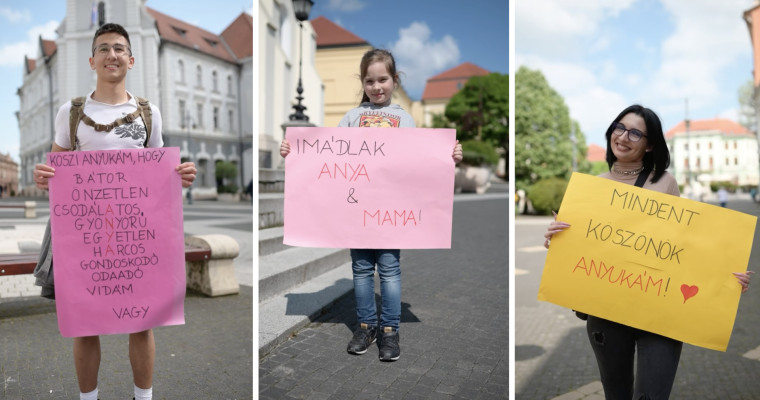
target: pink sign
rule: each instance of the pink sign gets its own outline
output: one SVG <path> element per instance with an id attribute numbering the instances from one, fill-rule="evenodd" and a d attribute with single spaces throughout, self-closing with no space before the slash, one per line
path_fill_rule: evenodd
<path id="1" fill-rule="evenodd" d="M 286 161 L 284 224 L 284 243 L 288 245 L 310 247 L 357 248 L 451 248 L 451 236 L 455 164 L 451 156 L 455 145 L 455 129 L 394 128 L 390 129 L 366 128 L 287 128 L 286 137 L 292 147 Z"/>
<path id="2" fill-rule="evenodd" d="M 55 169 L 55 176 L 50 181 L 49 190 L 54 274 L 58 323 L 62 336 L 69 337 L 138 332 L 158 326 L 184 324 L 185 271 L 181 179 L 174 169 L 180 163 L 179 148 L 159 148 L 99 151 L 51 152 L 47 154 L 47 163 Z"/>

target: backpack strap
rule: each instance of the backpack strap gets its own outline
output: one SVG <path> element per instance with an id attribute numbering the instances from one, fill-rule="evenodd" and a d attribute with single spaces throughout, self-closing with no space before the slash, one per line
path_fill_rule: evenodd
<path id="1" fill-rule="evenodd" d="M 85 100 L 84 96 L 72 98 L 71 103 L 69 123 L 70 133 L 70 146 L 69 150 L 75 150 L 77 142 L 77 131 L 79 123 L 84 116 L 83 107 Z"/>
<path id="2" fill-rule="evenodd" d="M 144 143 L 144 147 L 147 148 L 149 147 L 149 141 L 151 136 L 152 126 L 152 113 L 149 101 L 144 98 L 135 96 L 138 106 L 139 111 L 145 125 L 146 131 L 146 138 Z"/>
<path id="3" fill-rule="evenodd" d="M 652 168 L 645 168 L 639 175 L 634 185 L 643 188 L 643 186 L 652 170 Z"/>

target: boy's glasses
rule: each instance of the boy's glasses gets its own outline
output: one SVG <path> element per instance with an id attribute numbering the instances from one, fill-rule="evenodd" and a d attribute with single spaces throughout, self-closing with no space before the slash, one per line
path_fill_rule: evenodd
<path id="1" fill-rule="evenodd" d="M 636 129 L 628 129 L 621 123 L 616 123 L 614 126 L 613 132 L 615 135 L 622 136 L 626 132 L 628 132 L 628 136 L 629 140 L 633 142 L 637 142 L 643 137 L 648 137 L 644 133 Z"/>
<path id="2" fill-rule="evenodd" d="M 121 44 L 116 44 L 112 45 L 106 44 L 102 44 L 97 46 L 93 49 L 93 55 L 105 56 L 109 53 L 112 48 L 116 56 L 131 55 L 131 51 L 129 47 Z"/>

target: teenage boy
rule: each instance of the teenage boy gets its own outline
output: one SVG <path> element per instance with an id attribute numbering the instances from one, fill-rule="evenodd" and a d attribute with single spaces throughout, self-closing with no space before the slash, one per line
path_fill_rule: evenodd
<path id="1" fill-rule="evenodd" d="M 161 118 L 158 108 L 151 104 L 151 132 L 149 142 L 145 143 L 147 134 L 145 121 L 140 117 L 133 119 L 124 117 L 135 112 L 139 107 L 134 96 L 126 90 L 126 74 L 134 65 L 135 60 L 132 54 L 129 36 L 125 29 L 117 24 L 109 23 L 101 26 L 94 35 L 92 46 L 92 56 L 89 60 L 90 67 L 97 75 L 96 89 L 87 96 L 82 107 L 85 117 L 78 125 L 75 142 L 71 144 L 69 122 L 72 103 L 68 102 L 59 108 L 55 123 L 55 138 L 52 148 L 53 152 L 75 150 L 103 150 L 151 147 L 155 148 L 162 147 Z M 129 357 L 133 374 L 135 400 L 152 399 L 152 379 L 155 356 L 154 333 L 150 330 L 129 334 Z M 99 336 L 73 338 L 74 361 L 80 390 L 80 400 L 97 400 L 98 393 L 97 382 L 101 355 Z M 48 179 L 54 176 L 54 168 L 44 164 L 36 164 L 34 172 L 35 185 L 41 189 L 48 189 Z M 175 167 L 181 177 L 183 187 L 189 187 L 195 179 L 196 169 L 194 163 L 188 162 Z M 96 131 L 93 125 L 97 124 L 114 124 L 109 131 Z"/>

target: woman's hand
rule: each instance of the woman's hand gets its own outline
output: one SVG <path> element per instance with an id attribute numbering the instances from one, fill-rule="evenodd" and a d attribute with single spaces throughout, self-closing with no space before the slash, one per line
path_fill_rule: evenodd
<path id="1" fill-rule="evenodd" d="M 739 282 L 742 288 L 741 293 L 745 293 L 748 289 L 751 276 L 754 272 L 752 271 L 747 271 L 743 273 L 735 272 L 732 274 L 735 276 Z"/>
<path id="2" fill-rule="evenodd" d="M 194 181 L 196 177 L 197 171 L 193 162 L 185 162 L 176 167 L 175 170 L 180 174 L 182 181 L 182 187 L 187 188 L 191 186 Z"/>
<path id="3" fill-rule="evenodd" d="M 571 225 L 561 221 L 557 221 L 557 215 L 553 210 L 552 212 L 554 216 L 554 221 L 550 223 L 549 228 L 548 226 L 547 232 L 544 236 L 545 238 L 544 247 L 548 249 L 550 244 L 551 239 L 554 234 L 564 231 L 567 228 L 571 226 Z"/>
<path id="4" fill-rule="evenodd" d="M 463 159 L 462 146 L 457 139 L 453 152 L 452 157 L 455 163 L 458 163 Z"/>
<path id="5" fill-rule="evenodd" d="M 48 190 L 49 178 L 54 177 L 55 169 L 45 164 L 36 164 L 34 168 L 33 175 L 34 181 L 37 188 L 44 190 Z"/>
<path id="6" fill-rule="evenodd" d="M 280 147 L 280 153 L 281 157 L 285 158 L 290 152 L 290 147 L 289 142 L 285 139 L 283 139 L 283 140 Z"/>

